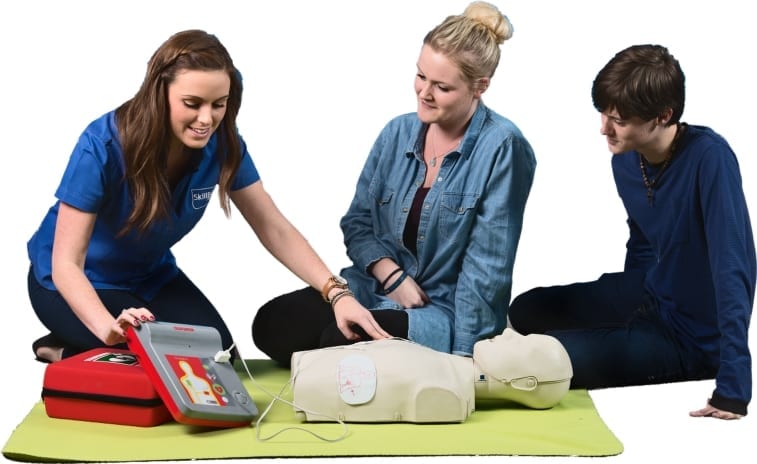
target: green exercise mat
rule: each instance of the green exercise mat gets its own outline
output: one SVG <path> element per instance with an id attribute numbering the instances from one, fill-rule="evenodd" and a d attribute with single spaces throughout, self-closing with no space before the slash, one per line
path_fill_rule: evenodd
<path id="1" fill-rule="evenodd" d="M 291 405 L 276 400 L 261 422 L 243 428 L 219 429 L 190 426 L 172 422 L 153 427 L 140 427 L 48 418 L 42 401 L 38 402 L 12 433 L 2 451 L 5 458 L 28 462 L 55 461 L 88 461 L 95 462 L 298 457 L 528 455 L 541 456 L 606 456 L 620 454 L 624 447 L 602 420 L 587 390 L 571 390 L 556 407 L 548 410 L 533 410 L 498 402 L 478 403 L 476 411 L 462 424 L 346 424 L 346 436 L 338 441 L 328 441 L 342 436 L 345 430 L 339 423 L 304 423 L 295 418 Z M 269 393 L 279 393 L 289 380 L 289 371 L 278 367 L 271 360 L 248 360 L 247 364 L 256 382 L 250 380 L 239 362 L 237 367 L 249 392 L 262 414 L 273 400 Z M 287 387 L 281 397 L 291 401 L 291 392 Z"/>

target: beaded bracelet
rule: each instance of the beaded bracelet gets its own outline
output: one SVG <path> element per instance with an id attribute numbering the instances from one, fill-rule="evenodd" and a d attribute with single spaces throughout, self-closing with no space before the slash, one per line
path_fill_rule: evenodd
<path id="1" fill-rule="evenodd" d="M 398 273 L 402 271 L 402 268 L 398 267 L 392 271 L 381 283 L 381 288 L 384 289 L 391 278 L 392 277 Z"/>
<path id="2" fill-rule="evenodd" d="M 345 296 L 354 296 L 353 292 L 349 290 L 342 290 L 336 294 L 331 298 L 330 303 L 333 309 L 338 300 Z"/>
<path id="3" fill-rule="evenodd" d="M 404 270 L 401 274 L 388 288 L 384 289 L 384 294 L 387 295 L 397 289 L 400 285 L 405 279 L 408 275 Z"/>

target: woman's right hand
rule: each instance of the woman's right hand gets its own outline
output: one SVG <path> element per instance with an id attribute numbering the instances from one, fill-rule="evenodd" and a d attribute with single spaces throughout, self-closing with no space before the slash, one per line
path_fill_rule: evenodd
<path id="1" fill-rule="evenodd" d="M 388 294 L 386 296 L 399 304 L 405 309 L 422 307 L 431 302 L 429 298 L 413 278 L 408 275 L 404 279 L 399 286 Z"/>
<path id="2" fill-rule="evenodd" d="M 391 338 L 391 335 L 384 331 L 374 318 L 371 311 L 362 306 L 353 296 L 345 296 L 337 301 L 333 308 L 337 326 L 347 340 L 354 341 L 359 340 L 360 336 L 351 329 L 351 325 L 358 325 L 374 340 L 386 338 Z"/>
<path id="3" fill-rule="evenodd" d="M 139 308 L 130 307 L 132 308 L 125 308 L 113 322 L 104 338 L 100 339 L 107 345 L 110 346 L 126 342 L 126 331 L 130 326 L 137 327 L 143 322 L 154 321 L 155 317 L 148 309 L 143 307 Z"/>

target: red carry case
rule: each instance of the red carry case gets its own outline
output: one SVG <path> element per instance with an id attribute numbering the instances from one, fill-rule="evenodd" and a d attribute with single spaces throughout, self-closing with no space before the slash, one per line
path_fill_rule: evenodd
<path id="1" fill-rule="evenodd" d="M 48 417 L 148 427 L 160 424 L 173 419 L 135 355 L 130 351 L 108 348 L 97 348 L 48 365 L 45 370 L 42 395 L 46 412 Z"/>

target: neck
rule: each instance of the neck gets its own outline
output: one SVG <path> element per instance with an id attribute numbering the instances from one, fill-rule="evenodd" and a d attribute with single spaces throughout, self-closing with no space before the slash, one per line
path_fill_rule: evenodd
<path id="1" fill-rule="evenodd" d="M 679 129 L 679 124 L 675 124 L 660 129 L 661 133 L 650 145 L 640 152 L 649 164 L 659 164 L 664 162 L 672 153 L 674 142 Z"/>
<path id="2" fill-rule="evenodd" d="M 453 145 L 459 142 L 465 132 L 465 125 L 455 130 L 448 130 L 437 124 L 430 124 L 428 131 L 432 137 L 437 149 L 441 149 L 449 145 Z"/>

